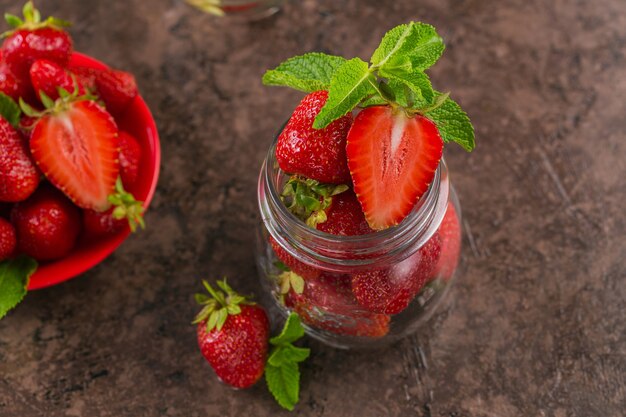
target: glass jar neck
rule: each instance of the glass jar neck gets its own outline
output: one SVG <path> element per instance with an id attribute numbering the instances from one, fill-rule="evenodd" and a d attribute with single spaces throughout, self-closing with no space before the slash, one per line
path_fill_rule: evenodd
<path id="1" fill-rule="evenodd" d="M 306 263 L 336 272 L 349 272 L 352 268 L 378 264 L 399 262 L 412 254 L 428 241 L 438 228 L 446 211 L 449 191 L 449 183 L 447 167 L 443 159 L 439 165 L 434 178 L 426 193 L 422 196 L 410 214 L 398 225 L 381 231 L 365 235 L 353 236 L 344 236 L 332 235 L 309 227 L 290 213 L 281 200 L 280 193 L 288 176 L 279 169 L 275 157 L 276 140 L 270 148 L 261 170 L 258 185 L 258 201 L 263 221 L 270 235 L 291 255 Z"/>

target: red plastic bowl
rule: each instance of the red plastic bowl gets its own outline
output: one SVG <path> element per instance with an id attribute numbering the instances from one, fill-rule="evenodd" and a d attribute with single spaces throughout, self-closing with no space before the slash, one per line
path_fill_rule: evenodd
<path id="1" fill-rule="evenodd" d="M 119 128 L 128 132 L 137 138 L 142 148 L 142 158 L 138 180 L 134 188 L 129 190 L 137 199 L 144 202 L 144 207 L 147 208 L 153 196 L 159 175 L 160 157 L 160 147 L 157 129 L 151 112 L 142 98 L 137 96 L 122 119 L 117 120 Z M 38 269 L 30 279 L 29 290 L 39 289 L 61 283 L 79 275 L 101 262 L 119 247 L 122 242 L 129 236 L 130 229 L 115 235 L 91 242 L 79 241 L 73 251 L 64 258 L 53 262 L 41 263 Z M 107 68 L 104 64 L 88 56 L 78 53 L 74 53 L 71 60 L 72 64 L 97 68 Z"/>

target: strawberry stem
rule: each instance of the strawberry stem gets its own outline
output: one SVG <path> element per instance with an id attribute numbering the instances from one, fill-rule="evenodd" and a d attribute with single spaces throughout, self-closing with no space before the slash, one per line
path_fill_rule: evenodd
<path id="1" fill-rule="evenodd" d="M 108 200 L 114 207 L 112 215 L 116 220 L 127 219 L 132 232 L 136 231 L 138 227 L 145 230 L 145 222 L 143 218 L 144 208 L 142 202 L 136 200 L 132 194 L 124 190 L 122 182 L 120 177 L 118 177 L 115 187 L 115 193 L 108 196 Z"/>
<path id="2" fill-rule="evenodd" d="M 317 224 L 324 223 L 327 219 L 325 210 L 332 204 L 332 197 L 349 189 L 348 185 L 323 184 L 315 180 L 300 176 L 294 174 L 285 185 L 281 198 L 290 212 L 303 221 L 310 227 L 315 228 Z"/>
<path id="3" fill-rule="evenodd" d="M 1 38 L 6 38 L 19 29 L 34 30 L 42 28 L 49 27 L 59 30 L 62 30 L 66 27 L 71 26 L 71 23 L 67 21 L 53 17 L 49 17 L 42 22 L 40 12 L 35 7 L 32 1 L 28 1 L 22 8 L 23 19 L 17 16 L 10 14 L 5 14 L 5 19 L 10 26 L 15 29 L 7 31 L 0 35 Z"/>
<path id="4" fill-rule="evenodd" d="M 216 328 L 219 332 L 223 326 L 229 315 L 236 315 L 241 313 L 241 309 L 240 305 L 254 305 L 255 303 L 250 301 L 245 297 L 238 294 L 228 285 L 225 278 L 224 280 L 217 280 L 218 289 L 213 288 L 207 281 L 203 280 L 202 282 L 209 295 L 199 293 L 194 295 L 195 301 L 203 307 L 193 320 L 192 324 L 198 324 L 206 321 L 207 329 L 207 333 Z"/>

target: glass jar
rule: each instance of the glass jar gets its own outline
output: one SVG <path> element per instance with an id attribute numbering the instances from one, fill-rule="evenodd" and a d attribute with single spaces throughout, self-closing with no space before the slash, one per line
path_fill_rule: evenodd
<path id="1" fill-rule="evenodd" d="M 344 236 L 332 235 L 309 227 L 289 212 L 281 200 L 280 195 L 289 176 L 279 169 L 275 157 L 275 140 L 261 169 L 258 185 L 258 201 L 262 218 L 257 231 L 257 265 L 264 289 L 284 314 L 294 311 L 299 314 L 309 335 L 329 345 L 341 348 L 375 347 L 391 343 L 413 332 L 431 316 L 452 283 L 458 263 L 461 241 L 461 212 L 458 200 L 449 180 L 446 164 L 442 159 L 431 185 L 410 214 L 398 225 L 379 232 L 356 236 Z"/>

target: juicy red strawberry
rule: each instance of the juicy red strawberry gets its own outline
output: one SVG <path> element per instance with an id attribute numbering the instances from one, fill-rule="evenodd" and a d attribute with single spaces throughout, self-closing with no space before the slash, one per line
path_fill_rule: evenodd
<path id="1" fill-rule="evenodd" d="M 59 65 L 51 61 L 41 59 L 34 62 L 30 69 L 30 77 L 33 87 L 39 97 L 41 92 L 45 93 L 51 99 L 56 100 L 59 96 L 59 88 L 62 88 L 69 93 L 73 93 L 76 88 L 78 88 L 78 95 L 85 95 L 85 89 L 72 76 L 69 72 Z"/>
<path id="2" fill-rule="evenodd" d="M 108 111 L 116 116 L 122 114 L 138 94 L 138 90 L 134 76 L 127 72 L 111 69 L 96 72 L 95 79 L 98 93 L 100 97 L 104 102 Z"/>
<path id="3" fill-rule="evenodd" d="M 83 210 L 83 229 L 86 237 L 91 237 L 110 236 L 121 232 L 127 230 L 128 226 L 128 220 L 124 218 L 120 219 L 115 219 L 112 215 L 112 208 L 104 212 L 99 212 L 92 210 Z"/>
<path id="4" fill-rule="evenodd" d="M 111 206 L 106 197 L 113 191 L 119 172 L 117 134 L 117 128 L 112 116 L 93 101 L 80 101 L 67 104 L 68 108 L 60 113 L 46 115 L 38 121 L 32 133 L 30 144 L 32 156 L 51 183 L 61 190 L 81 208 L 105 211 Z"/>
<path id="5" fill-rule="evenodd" d="M 141 147 L 137 139 L 128 133 L 120 131 L 118 136 L 119 152 L 120 175 L 124 186 L 127 189 L 132 189 L 134 186 L 138 177 L 141 159 Z"/>
<path id="6" fill-rule="evenodd" d="M 90 67 L 81 66 L 70 63 L 67 69 L 73 74 L 74 74 L 80 84 L 86 89 L 93 93 L 97 91 L 96 79 L 98 73 L 103 72 L 103 70 Z"/>
<path id="7" fill-rule="evenodd" d="M 388 268 L 356 273 L 352 275 L 352 290 L 359 304 L 372 312 L 388 314 L 396 314 L 406 309 L 431 276 L 440 253 L 441 243 L 439 235 L 435 234 L 423 247 L 407 259 Z"/>
<path id="8" fill-rule="evenodd" d="M 68 65 L 73 49 L 73 43 L 69 34 L 62 30 L 52 27 L 43 27 L 32 30 L 25 28 L 16 30 L 9 35 L 2 44 L 3 56 L 6 62 L 16 75 L 26 77 L 31 66 L 37 59 L 46 59 L 54 62 L 64 67 Z"/>
<path id="9" fill-rule="evenodd" d="M 298 294 L 292 289 L 285 295 L 285 305 L 297 312 L 305 323 L 312 327 L 316 327 L 336 334 L 367 337 L 381 337 L 388 333 L 390 319 L 388 315 L 372 313 L 363 309 L 357 302 L 351 291 L 350 284 L 350 277 L 324 273 L 317 278 L 305 281 L 305 286 L 302 294 Z"/>
<path id="10" fill-rule="evenodd" d="M 40 175 L 30 156 L 27 146 L 20 135 L 4 118 L 0 117 L 0 201 L 9 202 L 15 202 L 22 201 L 29 197 L 36 189 L 40 180 Z"/>
<path id="11" fill-rule="evenodd" d="M 0 58 L 0 91 L 10 97 L 17 102 L 21 96 L 26 102 L 32 102 L 34 94 L 28 77 L 19 76 L 15 74 L 2 58 Z"/>
<path id="12" fill-rule="evenodd" d="M 354 192 L 351 190 L 347 190 L 332 197 L 332 202 L 330 206 L 326 211 L 327 220 L 316 225 L 317 229 L 330 234 L 349 236 L 367 234 L 373 232 L 365 219 L 363 212 Z"/>
<path id="13" fill-rule="evenodd" d="M 15 204 L 11 214 L 11 220 L 16 229 L 19 250 L 39 261 L 59 259 L 67 255 L 73 248 L 80 231 L 80 211 L 59 191 L 48 185 L 42 185 L 28 200 Z"/>
<path id="14" fill-rule="evenodd" d="M 411 212 L 432 181 L 442 155 L 443 142 L 434 123 L 419 115 L 409 118 L 401 111 L 396 111 L 388 106 L 374 106 L 363 110 L 358 114 L 348 135 L 346 150 L 355 191 L 371 228 L 375 230 L 380 230 L 398 224 Z"/>
<path id="15" fill-rule="evenodd" d="M 32 117 L 24 115 L 22 116 L 19 123 L 18 128 L 25 138 L 29 141 L 32 134 L 34 127 L 38 120 L 36 117 Z"/>
<path id="16" fill-rule="evenodd" d="M 285 250 L 274 238 L 270 236 L 269 241 L 272 248 L 278 259 L 288 267 L 292 271 L 299 275 L 306 280 L 315 278 L 319 276 L 321 272 L 320 270 L 304 263 L 294 257 Z"/>
<path id="17" fill-rule="evenodd" d="M 14 228 L 12 224 L 6 220 L 0 217 L 0 261 L 6 260 L 10 257 L 15 253 L 17 241 L 16 240 L 16 233 Z"/>
<path id="18" fill-rule="evenodd" d="M 281 169 L 289 174 L 298 174 L 325 183 L 332 183 L 336 184 L 351 183 L 346 158 L 346 136 L 352 123 L 352 116 L 349 114 L 335 121 L 325 128 L 317 130 L 312 127 L 315 118 L 326 102 L 329 94 L 325 91 L 317 91 L 306 96 L 295 109 L 288 122 L 278 138 L 276 149 L 276 158 Z"/>
<path id="19" fill-rule="evenodd" d="M 454 204 L 449 203 L 444 218 L 438 231 L 441 241 L 441 255 L 434 270 L 433 275 L 447 281 L 452 277 L 458 264 L 461 246 L 461 229 L 459 219 Z"/>
<path id="20" fill-rule="evenodd" d="M 204 307 L 196 317 L 198 343 L 202 353 L 220 379 L 224 382 L 237 388 L 245 388 L 249 387 L 259 380 L 263 374 L 268 350 L 269 328 L 269 322 L 265 309 L 255 304 L 244 301 L 240 304 L 232 302 L 238 295 L 223 282 L 218 282 L 219 288 L 225 289 L 226 294 L 217 290 L 222 295 L 221 300 L 216 297 L 209 297 L 197 294 L 196 298 Z M 208 324 L 214 314 L 213 320 L 217 322 L 216 326 L 212 327 Z M 217 292 L 211 288 L 211 294 Z M 214 303 L 211 309 L 209 303 Z"/>

